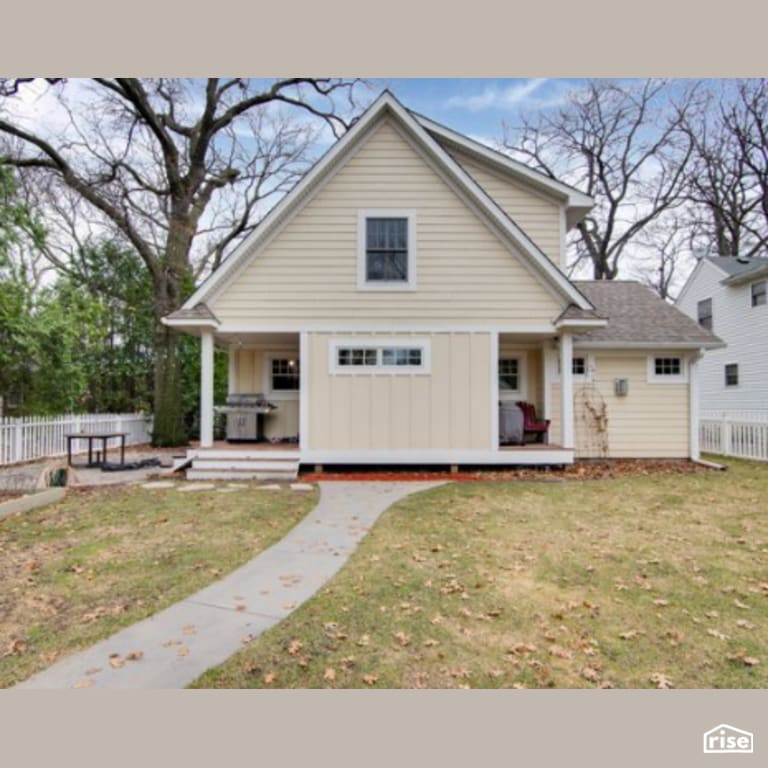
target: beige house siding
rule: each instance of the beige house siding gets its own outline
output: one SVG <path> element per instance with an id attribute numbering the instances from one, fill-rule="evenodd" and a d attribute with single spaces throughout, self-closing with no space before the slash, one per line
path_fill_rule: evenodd
<path id="1" fill-rule="evenodd" d="M 343 334 L 342 338 L 355 338 L 364 341 L 396 337 L 399 341 L 411 338 L 428 339 L 430 346 L 431 366 L 428 374 L 353 373 L 331 373 L 329 369 L 329 343 L 340 335 L 327 333 L 309 333 L 308 338 L 309 379 L 311 383 L 308 399 L 309 450 L 391 450 L 395 451 L 456 449 L 488 451 L 491 447 L 490 398 L 491 382 L 491 334 L 483 333 L 381 334 Z"/>
<path id="2" fill-rule="evenodd" d="M 684 458 L 690 455 L 689 438 L 689 391 L 687 383 L 649 383 L 647 373 L 648 354 L 634 354 L 615 352 L 593 353 L 594 365 L 593 380 L 587 383 L 574 380 L 574 426 L 577 458 L 593 458 L 605 456 L 612 458 Z M 560 441 L 560 384 L 554 381 L 552 389 L 553 414 L 550 439 L 555 443 Z M 614 394 L 614 382 L 615 378 L 627 378 L 629 383 L 628 395 L 619 397 Z M 602 430 L 598 425 L 602 413 L 607 417 L 607 430 Z M 580 350 L 576 349 L 573 354 L 580 355 Z"/>
<path id="3" fill-rule="evenodd" d="M 268 400 L 277 406 L 277 409 L 265 417 L 264 428 L 265 436 L 271 438 L 296 437 L 299 433 L 299 394 L 269 393 L 270 382 L 265 376 L 266 370 L 265 363 L 267 357 L 288 354 L 297 359 L 299 355 L 298 348 L 292 349 L 286 348 L 277 352 L 254 349 L 243 348 L 232 351 L 235 357 L 234 367 L 235 375 L 233 393 L 264 393 Z"/>
<path id="4" fill-rule="evenodd" d="M 560 229 L 561 203 L 526 185 L 490 168 L 488 164 L 478 161 L 461 151 L 452 149 L 450 153 L 453 157 L 489 195 L 525 232 L 554 263 L 561 266 L 561 248 Z"/>
<path id="5" fill-rule="evenodd" d="M 512 251 L 468 205 L 436 174 L 416 150 L 388 120 L 377 125 L 340 170 L 327 182 L 267 245 L 208 304 L 223 324 L 274 322 L 297 328 L 303 321 L 370 320 L 425 322 L 436 320 L 478 323 L 551 323 L 565 304 L 526 267 L 529 257 Z M 416 215 L 416 261 L 417 287 L 416 291 L 381 292 L 357 291 L 358 210 L 379 208 L 411 209 Z M 557 237 L 557 221 L 552 226 Z"/>

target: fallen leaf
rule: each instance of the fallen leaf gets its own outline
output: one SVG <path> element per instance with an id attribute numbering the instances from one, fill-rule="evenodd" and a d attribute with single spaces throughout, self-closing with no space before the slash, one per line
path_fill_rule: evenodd
<path id="1" fill-rule="evenodd" d="M 655 684 L 658 689 L 669 689 L 674 688 L 673 682 L 665 675 L 661 673 L 655 673 L 650 676 L 649 681 Z"/>
<path id="2" fill-rule="evenodd" d="M 182 628 L 182 633 L 185 635 L 195 635 L 197 632 L 196 627 L 193 625 L 187 625 Z"/>
<path id="3" fill-rule="evenodd" d="M 410 642 L 410 638 L 404 631 L 399 631 L 394 634 L 395 639 L 397 639 L 401 647 L 406 647 Z"/>
<path id="4" fill-rule="evenodd" d="M 187 656 L 189 653 L 189 649 L 183 644 L 181 644 L 178 649 L 178 656 L 183 657 Z"/>
<path id="5" fill-rule="evenodd" d="M 363 647 L 368 646 L 370 642 L 370 639 L 369 635 L 365 634 L 361 636 L 357 642 L 357 645 Z"/>
<path id="6" fill-rule="evenodd" d="M 243 669 L 246 673 L 251 674 L 259 671 L 259 667 L 251 661 L 246 660 L 243 664 Z"/>
<path id="7" fill-rule="evenodd" d="M 263 681 L 265 685 L 272 685 L 277 679 L 277 675 L 273 671 L 268 673 L 263 676 Z"/>
<path id="8" fill-rule="evenodd" d="M 749 630 L 754 629 L 755 625 L 749 621 L 744 619 L 740 619 L 736 621 L 736 625 L 741 628 Z"/>
<path id="9" fill-rule="evenodd" d="M 142 659 L 144 654 L 143 651 L 131 651 L 126 655 L 125 659 L 128 661 L 138 661 Z"/>
<path id="10" fill-rule="evenodd" d="M 629 630 L 619 634 L 619 637 L 623 640 L 630 640 L 635 638 L 639 633 L 635 630 Z"/>
<path id="11" fill-rule="evenodd" d="M 241 643 L 245 645 L 245 644 L 249 644 L 251 642 L 255 639 L 255 636 L 251 634 L 248 634 L 241 638 Z"/>
<path id="12" fill-rule="evenodd" d="M 722 632 L 718 630 L 711 628 L 707 630 L 707 634 L 716 638 L 724 641 L 729 639 L 729 636 Z"/>
<path id="13" fill-rule="evenodd" d="M 104 668 L 91 668 L 93 669 L 86 670 L 85 675 L 90 676 L 96 674 L 104 670 L 102 669 Z"/>
<path id="14" fill-rule="evenodd" d="M 25 651 L 27 646 L 26 642 L 18 638 L 11 641 L 8 646 L 5 656 L 20 655 Z"/>
<path id="15" fill-rule="evenodd" d="M 161 644 L 164 647 L 171 647 L 178 646 L 182 644 L 180 640 L 169 640 Z"/>
<path id="16" fill-rule="evenodd" d="M 323 679 L 330 682 L 334 681 L 336 678 L 336 672 L 334 668 L 330 667 L 324 671 Z"/>
<path id="17" fill-rule="evenodd" d="M 295 656 L 300 652 L 303 647 L 303 645 L 298 639 L 294 639 L 290 641 L 288 648 L 288 652 L 290 655 Z"/>
<path id="18" fill-rule="evenodd" d="M 93 686 L 95 681 L 92 679 L 81 679 L 74 684 L 73 688 L 78 689 L 88 688 Z"/>
<path id="19" fill-rule="evenodd" d="M 426 647 L 433 647 L 439 645 L 438 641 L 434 640 L 435 639 L 428 638 L 423 642 L 423 646 Z"/>
<path id="20" fill-rule="evenodd" d="M 590 666 L 585 666 L 580 673 L 582 677 L 586 680 L 590 682 L 596 682 L 600 680 L 600 675 L 598 671 L 594 668 Z"/>
<path id="21" fill-rule="evenodd" d="M 286 602 L 285 601 L 282 605 L 283 609 L 290 610 L 294 609 L 296 606 L 296 602 L 290 601 Z"/>
<path id="22" fill-rule="evenodd" d="M 659 598 L 660 599 L 655 599 L 653 602 L 654 604 L 661 607 L 665 607 L 669 605 L 669 601 L 668 600 Z"/>
<path id="23" fill-rule="evenodd" d="M 362 681 L 367 685 L 371 686 L 376 683 L 378 679 L 378 675 L 372 674 L 367 674 L 362 676 Z"/>
<path id="24" fill-rule="evenodd" d="M 125 666 L 125 660 L 121 658 L 119 654 L 110 654 L 109 661 L 110 665 L 115 669 L 119 669 Z"/>

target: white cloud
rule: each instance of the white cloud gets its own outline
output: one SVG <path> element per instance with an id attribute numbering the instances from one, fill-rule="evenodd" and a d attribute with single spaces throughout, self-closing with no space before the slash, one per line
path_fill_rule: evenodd
<path id="1" fill-rule="evenodd" d="M 522 82 L 518 82 L 506 88 L 500 88 L 492 86 L 487 87 L 481 93 L 468 96 L 452 96 L 446 103 L 446 107 L 467 109 L 472 112 L 480 111 L 491 108 L 506 108 L 518 105 L 529 100 L 542 86 L 548 82 L 548 78 L 533 78 Z"/>

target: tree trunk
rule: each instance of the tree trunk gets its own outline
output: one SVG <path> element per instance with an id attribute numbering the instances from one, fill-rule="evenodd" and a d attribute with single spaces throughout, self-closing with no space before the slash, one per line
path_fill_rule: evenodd
<path id="1" fill-rule="evenodd" d="M 183 445 L 188 442 L 188 436 L 184 422 L 183 403 L 181 395 L 181 362 L 179 334 L 173 329 L 163 325 L 157 320 L 155 331 L 154 370 L 154 424 L 151 443 L 156 446 L 174 446 Z"/>

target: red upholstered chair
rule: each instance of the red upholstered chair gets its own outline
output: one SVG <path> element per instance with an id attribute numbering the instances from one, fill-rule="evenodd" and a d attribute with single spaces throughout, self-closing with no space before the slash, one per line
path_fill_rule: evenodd
<path id="1" fill-rule="evenodd" d="M 529 435 L 533 435 L 535 438 L 534 442 L 546 443 L 550 420 L 539 420 L 537 417 L 534 404 L 519 401 L 515 404 L 523 411 L 524 421 L 523 428 L 524 434 L 524 438 Z"/>

